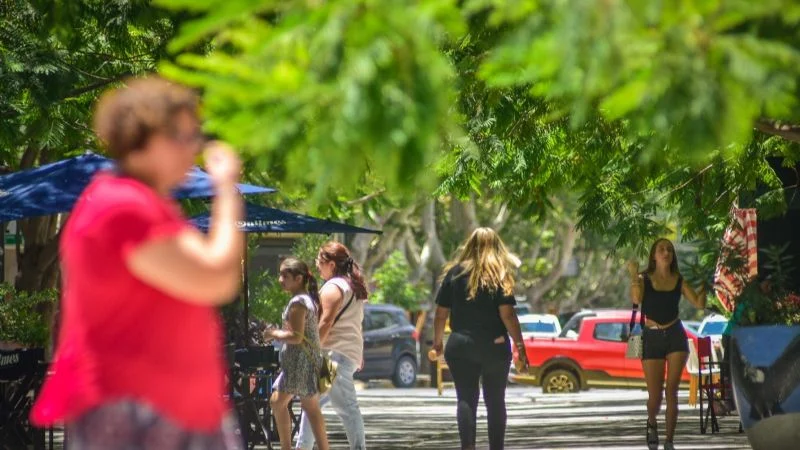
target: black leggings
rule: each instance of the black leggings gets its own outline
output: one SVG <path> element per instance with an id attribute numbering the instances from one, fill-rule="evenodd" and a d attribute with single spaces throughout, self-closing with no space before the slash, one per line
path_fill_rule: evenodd
<path id="1" fill-rule="evenodd" d="M 476 351 L 474 346 L 472 354 L 462 356 L 463 352 L 451 351 L 451 342 L 448 342 L 448 351 L 444 354 L 454 381 L 457 397 L 457 420 L 462 449 L 473 449 L 476 441 L 476 432 L 477 410 L 479 399 L 479 379 L 482 384 L 484 401 L 487 413 L 488 429 L 490 450 L 502 450 L 504 446 L 504 440 L 507 418 L 505 400 L 505 394 L 510 365 L 510 357 L 498 357 L 497 353 L 489 355 L 482 351 Z M 507 343 L 500 346 L 508 347 Z"/>

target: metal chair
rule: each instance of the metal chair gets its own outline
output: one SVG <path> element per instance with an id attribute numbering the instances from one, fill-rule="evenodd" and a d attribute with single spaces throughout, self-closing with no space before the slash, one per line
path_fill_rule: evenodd
<path id="1" fill-rule="evenodd" d="M 697 360 L 697 365 L 700 414 L 700 430 L 703 435 L 708 429 L 710 421 L 711 429 L 711 434 L 719 432 L 719 425 L 716 412 L 715 403 L 726 398 L 726 385 L 720 381 L 721 366 L 713 347 L 710 337 L 698 337 Z"/>
<path id="2" fill-rule="evenodd" d="M 31 445 L 38 449 L 44 449 L 44 430 L 35 428 L 30 423 L 28 419 L 33 403 L 34 395 L 42 385 L 45 371 L 43 349 L 21 349 L 10 351 L 0 351 L 0 449 L 7 449 L 26 448 Z"/>

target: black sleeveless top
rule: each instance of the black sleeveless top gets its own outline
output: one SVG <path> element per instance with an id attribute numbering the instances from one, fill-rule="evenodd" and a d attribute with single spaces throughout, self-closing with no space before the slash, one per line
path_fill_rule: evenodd
<path id="1" fill-rule="evenodd" d="M 648 274 L 643 274 L 644 290 L 642 305 L 642 313 L 649 319 L 659 324 L 667 324 L 678 318 L 678 307 L 681 296 L 682 288 L 682 276 L 679 275 L 678 280 L 674 289 L 669 291 L 663 291 L 655 290 L 649 277 Z"/>

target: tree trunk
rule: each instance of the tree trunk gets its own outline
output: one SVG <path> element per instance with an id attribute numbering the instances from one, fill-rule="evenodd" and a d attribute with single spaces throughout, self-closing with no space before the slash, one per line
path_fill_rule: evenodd
<path id="1" fill-rule="evenodd" d="M 366 234 L 362 233 L 355 236 L 352 241 L 350 246 L 351 254 L 352 258 L 356 261 L 365 262 L 369 251 L 370 244 L 374 236 L 370 234 Z"/>
<path id="2" fill-rule="evenodd" d="M 511 215 L 507 202 L 500 205 L 500 206 L 492 222 L 492 228 L 499 233 L 504 227 Z"/>
<path id="3" fill-rule="evenodd" d="M 477 217 L 474 195 L 470 195 L 470 199 L 466 202 L 452 196 L 450 204 L 451 212 L 454 217 L 453 223 L 458 227 L 464 237 L 468 237 L 476 228 L 481 227 Z"/>
<path id="4" fill-rule="evenodd" d="M 58 215 L 27 219 L 18 222 L 24 242 L 24 246 L 18 254 L 18 273 L 15 282 L 16 288 L 31 292 L 55 287 L 58 279 L 58 249 L 60 233 L 60 219 Z"/>
<path id="5" fill-rule="evenodd" d="M 561 246 L 557 262 L 549 273 L 541 280 L 537 283 L 533 284 L 526 292 L 528 300 L 534 309 L 538 307 L 542 297 L 551 289 L 552 289 L 565 272 L 573 254 L 574 247 L 578 237 L 578 232 L 572 221 L 568 221 L 565 226 L 561 240 Z"/>
<path id="6" fill-rule="evenodd" d="M 425 265 L 433 274 L 437 275 L 443 268 L 447 261 L 442 249 L 436 226 L 436 201 L 432 199 L 425 204 L 422 214 L 422 226 L 426 237 L 426 241 L 422 251 L 422 259 Z"/>

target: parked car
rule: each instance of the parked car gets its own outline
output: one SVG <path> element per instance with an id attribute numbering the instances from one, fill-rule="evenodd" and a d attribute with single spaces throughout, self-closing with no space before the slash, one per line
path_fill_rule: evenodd
<path id="1" fill-rule="evenodd" d="M 556 337 L 560 335 L 561 331 L 561 326 L 557 316 L 550 314 L 528 314 L 519 316 L 519 320 L 523 338 L 548 337 Z"/>
<path id="2" fill-rule="evenodd" d="M 408 321 L 405 310 L 396 306 L 381 304 L 366 304 L 363 324 L 364 348 L 364 366 L 361 371 L 355 372 L 355 378 L 362 380 L 377 379 L 391 379 L 394 386 L 403 388 L 415 386 L 420 359 L 419 336 L 415 327 Z"/>
<path id="3" fill-rule="evenodd" d="M 513 371 L 509 378 L 511 382 L 540 385 L 545 393 L 574 392 L 592 387 L 645 387 L 644 376 L 640 359 L 625 359 L 626 339 L 629 333 L 630 310 L 602 310 L 598 311 L 581 311 L 568 322 L 569 330 L 562 330 L 562 337 L 525 339 L 525 349 L 530 367 L 529 374 L 518 374 Z M 691 330 L 686 330 L 687 337 L 696 341 L 697 337 Z M 575 337 L 565 337 L 566 333 L 576 328 Z M 688 372 L 684 371 L 682 380 L 688 382 L 689 378 Z"/>
<path id="4" fill-rule="evenodd" d="M 566 338 L 577 338 L 579 329 L 583 319 L 586 317 L 593 317 L 598 315 L 598 313 L 603 313 L 607 311 L 618 312 L 621 310 L 611 310 L 601 309 L 597 310 L 583 309 L 582 310 L 572 314 L 571 316 L 562 327 L 562 331 L 559 337 Z"/>
<path id="5" fill-rule="evenodd" d="M 521 303 L 517 303 L 514 307 L 515 311 L 517 314 L 519 316 L 531 314 L 530 307 L 526 304 Z"/>

